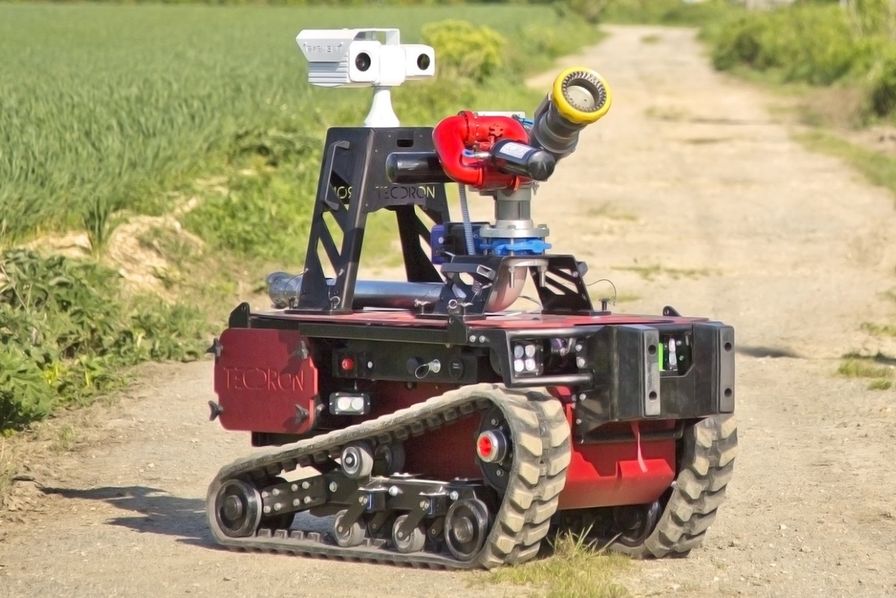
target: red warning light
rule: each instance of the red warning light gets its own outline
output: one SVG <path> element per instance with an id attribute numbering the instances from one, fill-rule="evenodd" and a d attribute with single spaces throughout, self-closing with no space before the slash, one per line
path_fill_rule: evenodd
<path id="1" fill-rule="evenodd" d="M 480 458 L 487 461 L 493 454 L 495 447 L 489 434 L 481 434 L 478 439 L 477 444 L 477 451 Z"/>
<path id="2" fill-rule="evenodd" d="M 342 358 L 340 362 L 340 366 L 341 370 L 346 371 L 350 371 L 354 369 L 355 365 L 354 359 L 348 356 Z"/>

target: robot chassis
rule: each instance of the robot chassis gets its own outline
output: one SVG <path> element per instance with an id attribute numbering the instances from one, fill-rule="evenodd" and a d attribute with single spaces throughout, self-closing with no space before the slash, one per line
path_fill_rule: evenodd
<path id="1" fill-rule="evenodd" d="M 442 120 L 435 128 L 397 126 L 387 89 L 405 78 L 387 72 L 404 54 L 416 76 L 433 74 L 432 48 L 399 45 L 397 30 L 386 30 L 386 44 L 375 41 L 375 30 L 303 31 L 297 40 L 311 63 L 310 78 L 316 84 L 347 85 L 358 79 L 377 88 L 367 126 L 328 130 L 303 273 L 295 277 L 278 271 L 267 278 L 273 309 L 254 313 L 244 302 L 231 313 L 228 329 L 214 342 L 216 402 L 211 402 L 212 416 L 228 429 L 250 431 L 254 446 L 273 446 L 222 468 L 208 490 L 208 520 L 215 540 L 226 547 L 443 568 L 488 568 L 532 560 L 552 524 L 582 526 L 595 540 L 634 557 L 683 556 L 700 544 L 721 503 L 731 474 L 737 441 L 734 411 L 734 339 L 732 327 L 703 318 L 683 317 L 668 306 L 660 316 L 619 315 L 593 308 L 584 279 L 587 267 L 570 255 L 548 255 L 547 227 L 534 225 L 529 212 L 535 183 L 549 178 L 557 161 L 574 152 L 580 130 L 604 116 L 611 104 L 610 90 L 599 74 L 583 67 L 562 71 L 532 119 L 465 112 Z M 356 279 L 367 215 L 383 208 L 396 214 L 407 281 L 368 281 Z M 465 185 L 495 199 L 495 222 L 470 222 Z M 531 312 L 508 311 L 531 279 L 542 308 Z M 444 183 L 460 183 L 462 222 L 450 221 Z M 379 73 L 364 80 L 371 63 Z"/>

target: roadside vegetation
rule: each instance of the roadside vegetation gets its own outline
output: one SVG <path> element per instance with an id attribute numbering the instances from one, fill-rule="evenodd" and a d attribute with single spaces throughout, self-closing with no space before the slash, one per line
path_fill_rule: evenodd
<path id="1" fill-rule="evenodd" d="M 540 559 L 516 566 L 499 568 L 484 575 L 485 583 L 508 584 L 523 586 L 539 595 L 554 598 L 577 596 L 587 596 L 595 598 L 620 598 L 631 595 L 617 580 L 620 573 L 625 571 L 630 564 L 629 558 L 621 555 L 608 553 L 592 545 L 585 533 L 565 532 L 549 541 L 551 554 L 548 558 Z"/>
<path id="2" fill-rule="evenodd" d="M 525 75 L 548 67 L 554 59 L 596 39 L 595 27 L 549 6 L 313 6 L 179 6 L 84 4 L 0 4 L 0 53 L 8 59 L 0 77 L 0 317 L 0 432 L 20 429 L 64 406 L 81 404 L 126 382 L 128 366 L 146 360 L 195 359 L 239 296 L 258 290 L 268 268 L 296 268 L 301 264 L 326 127 L 359 124 L 369 106 L 370 90 L 312 88 L 306 81 L 306 65 L 293 40 L 301 28 L 398 26 L 404 42 L 425 42 L 436 47 L 439 75 L 434 82 L 413 82 L 394 92 L 395 111 L 406 125 L 427 125 L 462 108 L 533 110 L 541 94 L 521 85 Z M 198 235 L 202 247 L 181 243 L 176 232 L 148 227 L 138 241 L 166 259 L 172 267 L 149 269 L 159 284 L 134 288 L 116 261 L 115 231 L 140 218 L 175 218 L 184 235 Z M 84 252 L 54 256 L 55 240 L 73 233 L 86 237 Z M 373 234 L 368 243 L 388 258 L 391 239 Z"/>

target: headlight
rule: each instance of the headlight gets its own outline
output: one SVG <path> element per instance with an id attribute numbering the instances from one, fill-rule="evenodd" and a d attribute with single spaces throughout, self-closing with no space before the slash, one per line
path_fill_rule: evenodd
<path id="1" fill-rule="evenodd" d="M 335 415 L 360 415 L 367 414 L 370 409 L 370 396 L 366 393 L 351 393 L 335 392 L 330 395 L 329 408 L 331 413 Z"/>
<path id="2" fill-rule="evenodd" d="M 514 374 L 520 376 L 533 376 L 543 374 L 543 355 L 544 351 L 541 341 L 517 341 L 512 344 L 512 363 Z"/>

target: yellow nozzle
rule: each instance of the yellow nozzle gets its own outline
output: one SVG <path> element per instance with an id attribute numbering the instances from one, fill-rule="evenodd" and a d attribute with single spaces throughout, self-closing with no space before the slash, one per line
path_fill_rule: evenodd
<path id="1" fill-rule="evenodd" d="M 554 81 L 550 96 L 552 102 L 561 116 L 573 123 L 581 125 L 586 125 L 597 121 L 607 113 L 611 105 L 612 97 L 610 88 L 601 75 L 595 71 L 584 67 L 572 67 L 561 72 Z"/>

